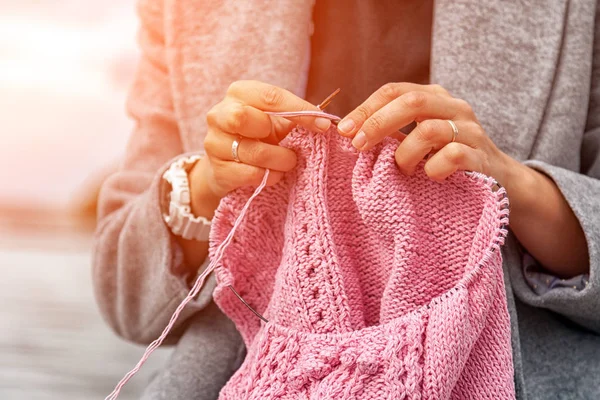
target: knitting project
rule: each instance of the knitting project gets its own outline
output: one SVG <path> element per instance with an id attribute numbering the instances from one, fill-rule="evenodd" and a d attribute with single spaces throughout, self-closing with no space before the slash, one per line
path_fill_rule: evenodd
<path id="1" fill-rule="evenodd" d="M 299 165 L 278 184 L 262 190 L 233 234 L 227 237 L 253 191 L 242 187 L 223 199 L 214 218 L 211 233 L 211 258 L 220 258 L 216 271 L 218 283 L 214 296 L 216 303 L 235 322 L 249 350 L 245 361 L 223 389 L 219 399 L 515 399 L 509 317 L 506 302 L 500 247 L 507 233 L 508 203 L 505 191 L 483 174 L 458 172 L 442 183 L 431 182 L 420 167 L 412 177 L 399 173 L 393 158 L 398 143 L 390 137 L 370 151 L 359 152 L 332 127 L 326 135 L 297 128 L 283 143 L 297 152 Z M 231 284 L 250 305 L 269 320 L 267 324 L 259 319 L 227 288 Z M 232 240 L 227 249 L 216 255 L 224 240 Z"/>

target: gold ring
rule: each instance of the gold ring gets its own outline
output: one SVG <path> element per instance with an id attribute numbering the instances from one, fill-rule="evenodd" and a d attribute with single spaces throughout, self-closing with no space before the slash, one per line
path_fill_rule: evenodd
<path id="1" fill-rule="evenodd" d="M 450 125 L 452 129 L 453 133 L 451 142 L 455 142 L 457 137 L 458 137 L 459 132 L 457 127 L 454 121 L 450 120 L 447 120 L 447 121 Z"/>
<path id="2" fill-rule="evenodd" d="M 233 144 L 232 142 L 231 152 L 233 160 L 238 163 L 241 163 L 238 152 L 242 138 L 241 135 L 238 139 L 234 139 Z"/>

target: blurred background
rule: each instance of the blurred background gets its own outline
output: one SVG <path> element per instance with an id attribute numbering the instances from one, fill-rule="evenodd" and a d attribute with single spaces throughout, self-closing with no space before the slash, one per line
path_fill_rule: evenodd
<path id="1" fill-rule="evenodd" d="M 143 352 L 142 347 L 127 343 L 116 337 L 102 320 L 95 304 L 91 287 L 90 252 L 95 219 L 95 203 L 100 183 L 116 167 L 133 124 L 125 115 L 125 96 L 135 70 L 137 60 L 135 0 L 106 0 L 93 2 L 77 0 L 0 0 L 0 399 L 103 399 L 126 372 L 136 363 Z M 150 361 L 126 388 L 120 398 L 135 399 L 168 355 L 168 348 L 153 354 Z"/>

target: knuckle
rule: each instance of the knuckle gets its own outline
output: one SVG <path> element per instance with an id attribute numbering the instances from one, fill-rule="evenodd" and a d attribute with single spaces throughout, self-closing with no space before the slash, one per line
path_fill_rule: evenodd
<path id="1" fill-rule="evenodd" d="M 371 114 L 366 106 L 359 106 L 355 111 L 352 117 L 350 118 L 357 122 L 357 126 L 358 124 L 359 126 L 358 122 L 365 121 L 369 118 Z"/>
<path id="2" fill-rule="evenodd" d="M 469 128 L 470 131 L 472 136 L 478 139 L 481 139 L 487 136 L 486 132 L 485 131 L 481 125 L 474 121 L 469 124 L 471 125 Z"/>
<path id="3" fill-rule="evenodd" d="M 226 93 L 228 94 L 232 94 L 237 93 L 240 85 L 240 81 L 234 81 L 229 85 Z"/>
<path id="4" fill-rule="evenodd" d="M 209 154 L 214 154 L 216 149 L 218 145 L 218 141 L 214 133 L 213 134 L 211 130 L 209 130 L 203 142 L 204 148 L 208 155 Z"/>
<path id="5" fill-rule="evenodd" d="M 273 86 L 268 88 L 261 93 L 262 100 L 266 105 L 271 107 L 275 107 L 279 105 L 283 102 L 283 95 L 282 90 L 278 88 Z"/>
<path id="6" fill-rule="evenodd" d="M 427 99 L 427 95 L 423 92 L 414 91 L 406 93 L 402 96 L 405 106 L 409 108 L 415 109 L 419 109 L 425 106 Z"/>
<path id="7" fill-rule="evenodd" d="M 442 86 L 438 84 L 431 84 L 430 87 L 432 89 L 433 93 L 441 95 L 447 95 L 449 94 L 447 90 Z"/>
<path id="8" fill-rule="evenodd" d="M 379 92 L 384 99 L 388 100 L 395 99 L 399 94 L 399 84 L 394 82 L 390 82 L 392 83 L 387 83 L 382 86 L 379 90 Z"/>
<path id="9" fill-rule="evenodd" d="M 470 104 L 466 101 L 462 99 L 457 99 L 458 108 L 460 112 L 464 114 L 469 115 L 473 114 L 473 110 Z"/>
<path id="10" fill-rule="evenodd" d="M 375 113 L 377 114 L 372 115 L 367 122 L 368 124 L 367 132 L 371 130 L 368 128 L 371 128 L 374 130 L 379 130 L 383 129 L 386 125 L 386 117 L 380 113 Z"/>
<path id="11" fill-rule="evenodd" d="M 231 132 L 235 132 L 238 133 L 244 125 L 246 121 L 246 111 L 244 106 L 240 104 L 236 104 L 229 107 L 227 112 L 228 118 L 227 126 Z"/>
<path id="12" fill-rule="evenodd" d="M 243 90 L 243 88 L 246 84 L 249 81 L 241 80 L 237 80 L 239 81 L 235 81 L 230 84 L 227 90 L 227 94 L 232 95 L 234 95 L 238 93 Z"/>
<path id="13" fill-rule="evenodd" d="M 439 125 L 437 121 L 433 120 L 427 120 L 418 124 L 415 130 L 416 135 L 419 140 L 427 142 L 431 140 L 439 129 Z"/>
<path id="14" fill-rule="evenodd" d="M 259 142 L 255 142 L 248 148 L 247 152 L 249 160 L 249 163 L 255 165 L 259 164 L 263 164 L 267 161 L 269 156 L 267 148 L 261 146 Z"/>
<path id="15" fill-rule="evenodd" d="M 206 121 L 208 126 L 212 126 L 216 125 L 218 113 L 218 105 L 215 105 L 207 112 L 206 117 Z"/>
<path id="16" fill-rule="evenodd" d="M 449 161 L 455 164 L 461 164 L 465 159 L 466 154 L 460 144 L 453 142 L 455 143 L 449 143 L 446 147 L 446 156 Z"/>

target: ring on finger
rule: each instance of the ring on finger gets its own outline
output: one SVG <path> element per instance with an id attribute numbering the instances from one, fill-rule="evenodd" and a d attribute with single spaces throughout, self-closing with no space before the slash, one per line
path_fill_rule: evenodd
<path id="1" fill-rule="evenodd" d="M 453 132 L 451 142 L 455 142 L 457 137 L 458 137 L 459 131 L 457 126 L 454 121 L 451 120 L 447 120 L 451 127 Z"/>
<path id="2" fill-rule="evenodd" d="M 231 150 L 231 154 L 234 161 L 241 164 L 241 160 L 239 158 L 239 148 L 242 138 L 240 135 L 238 138 L 233 140 Z"/>

